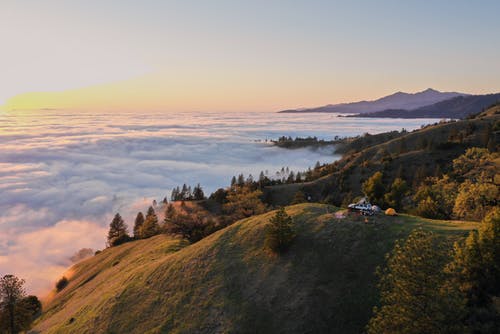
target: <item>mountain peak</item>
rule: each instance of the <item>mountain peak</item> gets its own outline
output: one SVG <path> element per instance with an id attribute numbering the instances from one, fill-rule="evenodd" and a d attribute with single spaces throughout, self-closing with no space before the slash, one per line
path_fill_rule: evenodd
<path id="1" fill-rule="evenodd" d="M 421 92 L 422 93 L 442 93 L 440 92 L 439 91 L 432 88 L 427 88 L 427 89 Z"/>

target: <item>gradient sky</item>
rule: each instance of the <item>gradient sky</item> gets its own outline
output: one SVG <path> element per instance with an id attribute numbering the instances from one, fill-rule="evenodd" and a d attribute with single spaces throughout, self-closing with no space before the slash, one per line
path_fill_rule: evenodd
<path id="1" fill-rule="evenodd" d="M 500 1 L 471 1 L 465 0 L 409 1 L 255 1 L 216 0 L 142 1 L 54 1 L 2 0 L 0 7 L 0 104 L 9 109 L 38 108 L 113 109 L 187 111 L 207 110 L 270 111 L 287 108 L 375 98 L 398 91 L 414 92 L 431 87 L 439 90 L 484 93 L 500 91 L 500 48 L 498 41 L 500 34 Z"/>

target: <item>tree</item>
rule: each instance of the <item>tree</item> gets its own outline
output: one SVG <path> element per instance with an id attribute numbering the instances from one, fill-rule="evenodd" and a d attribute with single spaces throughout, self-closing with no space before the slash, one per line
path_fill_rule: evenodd
<path id="1" fill-rule="evenodd" d="M 428 177 L 418 188 L 413 198 L 414 201 L 417 205 L 416 214 L 424 217 L 436 219 L 449 219 L 452 215 L 455 203 L 458 186 L 456 182 L 450 179 L 448 175 L 444 175 L 440 178 L 434 177 Z"/>
<path id="2" fill-rule="evenodd" d="M 194 187 L 193 194 L 193 199 L 196 200 L 201 200 L 205 199 L 205 196 L 203 191 L 202 188 L 199 183 Z"/>
<path id="3" fill-rule="evenodd" d="M 165 232 L 170 234 L 179 235 L 186 239 L 192 243 L 201 240 L 205 235 L 205 227 L 211 223 L 200 214 L 198 213 L 193 213 L 189 214 L 184 212 L 174 212 L 172 215 L 165 219 Z"/>
<path id="4" fill-rule="evenodd" d="M 223 204 L 223 209 L 224 213 L 228 215 L 234 221 L 254 215 L 264 213 L 266 210 L 266 206 L 262 202 L 260 198 L 262 196 L 262 192 L 260 190 L 252 191 L 246 187 L 240 187 L 231 189 L 226 198 L 227 202 Z"/>
<path id="5" fill-rule="evenodd" d="M 288 215 L 283 206 L 277 210 L 275 215 L 270 220 L 268 226 L 267 224 L 265 239 L 265 245 L 271 250 L 276 253 L 281 253 L 285 252 L 289 248 L 296 236 L 296 234 L 292 218 Z"/>
<path id="6" fill-rule="evenodd" d="M 382 173 L 378 171 L 373 174 L 370 178 L 363 183 L 362 188 L 364 193 L 370 200 L 379 205 L 382 205 L 384 198 L 385 188 L 382 181 L 383 175 Z"/>
<path id="7" fill-rule="evenodd" d="M 456 199 L 453 211 L 456 217 L 461 218 L 479 221 L 485 217 L 487 213 L 491 211 L 493 208 L 497 207 L 499 195 L 499 187 L 496 185 L 491 183 L 481 182 L 474 183 L 467 179 L 460 187 L 459 193 Z"/>
<path id="8" fill-rule="evenodd" d="M 497 207 L 483 220 L 477 232 L 473 230 L 464 242 L 455 244 L 455 249 L 452 263 L 448 267 L 449 271 L 455 274 L 455 278 L 454 283 L 459 287 L 457 288 L 467 296 L 467 312 L 466 321 L 472 332 L 477 333 L 498 333 L 496 329 L 500 328 L 500 310 L 494 308 L 494 298 L 498 298 L 500 294 L 500 209 Z"/>
<path id="9" fill-rule="evenodd" d="M 181 196 L 179 187 L 178 186 L 175 188 L 173 188 L 171 195 L 171 201 L 176 201 L 180 200 L 180 198 Z"/>
<path id="10" fill-rule="evenodd" d="M 130 236 L 128 234 L 127 227 L 119 213 L 116 213 L 111 223 L 109 228 L 107 240 L 110 247 L 119 245 L 126 242 L 130 240 Z"/>
<path id="11" fill-rule="evenodd" d="M 135 219 L 133 231 L 135 240 L 136 239 L 141 239 L 142 237 L 142 228 L 144 224 L 145 218 L 144 220 L 144 216 L 142 212 L 138 212 L 138 213 Z"/>
<path id="12" fill-rule="evenodd" d="M 408 195 L 409 188 L 405 181 L 400 178 L 396 178 L 392 184 L 389 192 L 384 195 L 385 202 L 390 206 L 398 210 L 402 209 L 402 201 L 404 197 Z"/>
<path id="13" fill-rule="evenodd" d="M 374 307 L 374 314 L 367 327 L 368 333 L 416 333 L 461 333 L 465 331 L 461 321 L 464 314 L 465 304 L 463 296 L 455 290 L 447 288 L 444 284 L 451 276 L 443 270 L 449 259 L 448 246 L 440 239 L 436 237 L 431 233 L 420 229 L 412 232 L 406 241 L 399 240 L 392 251 L 387 257 L 387 265 L 385 269 L 378 269 L 380 280 L 379 284 L 381 301 L 381 307 Z"/>
<path id="14" fill-rule="evenodd" d="M 5 275 L 0 280 L 0 333 L 18 333 L 29 329 L 35 317 L 39 315 L 41 311 L 41 304 L 36 296 L 25 296 L 25 291 L 24 287 L 25 281 L 13 275 Z"/>
<path id="15" fill-rule="evenodd" d="M 148 209 L 146 216 L 145 221 L 141 230 L 141 234 L 143 238 L 148 238 L 158 234 L 160 231 L 159 223 L 158 222 L 158 218 L 152 206 L 151 208 L 151 205 Z"/>
<path id="16" fill-rule="evenodd" d="M 457 177 L 462 178 L 467 178 L 474 181 L 476 178 L 476 176 L 487 170 L 489 165 L 493 164 L 493 155 L 485 148 L 472 147 L 466 150 L 464 154 L 453 160 L 453 170 Z M 492 172 L 495 173 L 497 169 L 493 169 Z"/>

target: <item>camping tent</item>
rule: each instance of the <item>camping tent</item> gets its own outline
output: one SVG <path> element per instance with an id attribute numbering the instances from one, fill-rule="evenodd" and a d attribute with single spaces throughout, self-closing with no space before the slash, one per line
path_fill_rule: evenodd
<path id="1" fill-rule="evenodd" d="M 396 210 L 392 208 L 388 208 L 385 212 L 386 215 L 393 216 L 397 215 L 396 211 L 394 211 Z"/>

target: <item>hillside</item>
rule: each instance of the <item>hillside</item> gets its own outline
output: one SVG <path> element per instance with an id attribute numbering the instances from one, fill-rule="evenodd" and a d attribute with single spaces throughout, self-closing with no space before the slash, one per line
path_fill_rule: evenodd
<path id="1" fill-rule="evenodd" d="M 391 250 L 396 239 L 406 237 L 416 226 L 435 231 L 448 240 L 460 239 L 469 229 L 478 227 L 476 223 L 432 221 L 409 216 L 370 218 L 371 224 L 365 224 L 362 217 L 354 216 L 343 219 L 334 218 L 335 207 L 318 204 L 302 204 L 286 208 L 295 220 L 298 237 L 287 254 L 277 258 L 263 249 L 264 229 L 273 212 L 243 220 L 191 245 L 163 235 L 110 248 L 91 258 L 73 266 L 69 285 L 44 306 L 45 312 L 35 325 L 34 332 L 51 333 L 277 333 L 360 333 L 371 316 L 372 307 L 377 303 L 375 268 L 384 262 L 384 254 Z"/>
<path id="2" fill-rule="evenodd" d="M 466 117 L 492 105 L 500 100 L 500 93 L 495 94 L 463 96 L 459 96 L 433 104 L 414 109 L 407 108 L 397 109 L 391 109 L 367 113 L 361 113 L 355 116 L 364 117 L 402 118 L 451 118 L 458 119 Z"/>
<path id="3" fill-rule="evenodd" d="M 335 163 L 324 166 L 322 172 L 323 177 L 310 182 L 267 187 L 265 190 L 266 202 L 278 205 L 290 204 L 296 192 L 300 191 L 311 197 L 313 201 L 324 201 L 337 205 L 347 205 L 354 197 L 362 195 L 361 186 L 363 182 L 375 172 L 380 171 L 384 173 L 384 183 L 389 184 L 397 177 L 401 177 L 409 184 L 417 184 L 427 176 L 433 176 L 437 173 L 449 172 L 452 160 L 464 153 L 469 147 L 485 147 L 489 144 L 499 147 L 500 141 L 500 118 L 499 107 L 495 106 L 487 110 L 473 119 L 439 123 L 411 132 L 392 132 L 375 135 L 367 135 L 350 140 L 337 147 L 337 152 L 343 153 L 343 158 Z"/>
<path id="4" fill-rule="evenodd" d="M 467 94 L 452 92 L 440 92 L 430 88 L 428 89 L 414 94 L 410 93 L 398 92 L 388 96 L 383 97 L 373 101 L 363 101 L 348 103 L 334 104 L 313 108 L 292 109 L 280 111 L 282 113 L 308 113 L 312 112 L 331 113 L 351 113 L 358 114 L 367 113 L 390 109 L 413 109 L 434 104 L 435 103 L 460 96 L 466 96 Z"/>

